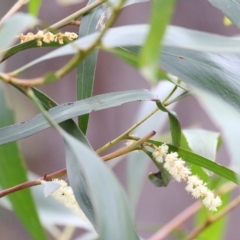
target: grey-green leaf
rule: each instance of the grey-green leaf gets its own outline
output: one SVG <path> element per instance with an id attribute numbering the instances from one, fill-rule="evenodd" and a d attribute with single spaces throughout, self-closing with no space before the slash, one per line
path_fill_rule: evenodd
<path id="1" fill-rule="evenodd" d="M 72 102 L 57 106 L 48 110 L 51 117 L 55 122 L 59 123 L 71 118 L 88 113 L 105 109 L 118 106 L 122 104 L 134 101 L 151 100 L 157 99 L 156 97 L 146 90 L 134 90 L 130 91 L 127 91 L 104 94 L 96 96 L 86 99 L 75 102 Z M 36 117 L 20 124 L 13 125 L 0 129 L 0 144 L 2 144 L 18 140 L 36 133 L 51 126 L 49 124 L 40 113 Z"/>
<path id="2" fill-rule="evenodd" d="M 221 10 L 229 19 L 239 27 L 240 27 L 240 17 L 239 13 L 240 9 L 240 1 L 238 0 L 209 0 L 210 3 L 214 6 Z"/>
<path id="3" fill-rule="evenodd" d="M 188 145 L 191 149 L 194 152 L 198 154 L 214 161 L 215 161 L 217 146 L 218 145 L 219 133 L 202 129 L 185 129 L 184 128 L 183 133 L 188 143 Z"/>
<path id="4" fill-rule="evenodd" d="M 96 66 L 98 54 L 98 50 L 95 50 L 89 55 L 85 58 L 83 60 L 77 67 L 77 100 L 79 100 L 87 98 L 92 96 Z M 81 24 L 79 30 L 79 36 L 83 37 L 95 32 L 98 30 L 98 23 L 100 20 L 101 16 L 104 12 L 106 9 L 105 3 L 82 17 L 81 22 Z M 84 134 L 86 134 L 88 123 L 89 118 L 89 114 L 87 114 L 78 117 L 78 125 Z M 91 0 L 87 3 L 90 4 L 96 0 Z"/>
<path id="5" fill-rule="evenodd" d="M 16 36 L 22 32 L 23 32 L 29 27 L 32 25 L 37 23 L 37 19 L 32 16 L 28 14 L 22 13 L 16 13 L 8 19 L 5 20 L 2 25 L 0 29 L 0 59 L 1 57 L 3 52 L 2 51 L 7 48 L 16 40 Z"/>
<path id="6" fill-rule="evenodd" d="M 116 239 L 114 240 L 130 239 L 135 240 L 139 239 L 134 229 L 133 219 L 132 218 L 127 204 L 125 195 L 122 188 L 111 171 L 94 152 L 76 139 L 64 132 L 62 133 L 65 140 L 65 147 L 67 152 L 72 152 L 72 158 L 67 158 L 67 167 L 68 177 L 78 203 L 82 206 L 82 199 L 81 180 L 78 176 L 82 173 L 83 177 L 86 181 L 91 199 L 94 209 L 94 214 L 96 223 L 96 227 L 101 239 L 104 240 L 109 240 Z"/>

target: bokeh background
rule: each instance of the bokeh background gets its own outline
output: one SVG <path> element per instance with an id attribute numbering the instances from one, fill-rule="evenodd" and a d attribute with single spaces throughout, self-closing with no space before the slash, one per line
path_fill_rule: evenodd
<path id="1" fill-rule="evenodd" d="M 142 191 L 136 211 L 136 220 L 142 237 L 149 237 L 152 233 L 165 224 L 194 201 L 184 190 L 184 185 L 173 182 L 166 188 L 156 188 L 147 179 L 148 172 L 156 170 L 149 160 L 149 168 L 145 178 Z M 53 172 L 65 167 L 65 158 L 62 138 L 52 129 L 48 129 L 35 135 L 20 141 L 21 150 L 27 165 L 30 170 L 40 175 Z M 233 26 L 227 27 L 223 25 L 223 14 L 212 6 L 207 0 L 200 1 L 190 0 L 178 0 L 172 21 L 173 25 L 229 36 L 239 34 L 239 30 Z M 110 54 L 100 52 L 97 67 L 94 91 L 94 95 L 116 91 L 145 88 L 150 89 L 149 83 L 144 80 L 137 71 Z M 87 135 L 94 149 L 96 149 L 117 136 L 130 127 L 134 121 L 139 103 L 133 103 L 115 108 L 91 113 L 89 127 Z M 217 127 L 213 124 L 193 97 L 188 97 L 177 104 L 174 108 L 178 115 L 183 128 L 196 127 L 217 131 Z M 59 104 L 76 100 L 76 73 L 74 71 L 59 81 L 39 88 L 50 96 Z M 31 239 L 14 214 L 0 207 L 0 239 Z M 38 17 L 48 24 L 52 24 L 74 12 L 87 3 L 65 7 L 61 6 L 55 1 L 44 0 Z M 132 5 L 124 9 L 114 26 L 144 23 L 148 22 L 150 10 L 150 2 Z M 34 116 L 37 112 L 36 108 L 29 100 L 14 89 L 7 87 L 12 106 L 16 113 L 16 122 L 22 122 Z M 19 53 L 6 62 L 6 71 L 11 71 L 52 50 L 50 49 L 32 49 Z M 20 76 L 28 78 L 38 76 L 47 71 L 57 69 L 63 65 L 67 58 L 61 58 L 45 62 L 31 68 Z M 236 209 L 230 215 L 225 239 L 234 240 L 240 236 L 239 219 L 240 210 Z M 126 164 L 124 160 L 115 165 L 114 170 L 122 183 L 126 183 Z M 217 160 L 224 164 L 229 164 L 227 152 L 223 145 L 218 154 Z M 16 2 L 12 0 L 5 1 L 1 0 L 0 17 Z M 191 218 L 183 227 L 190 231 L 193 220 Z M 77 27 L 67 27 L 63 30 L 78 31 Z M 168 131 L 167 123 L 164 132 Z M 157 94 L 161 96 L 161 89 Z M 173 236 L 166 239 L 175 239 Z"/>

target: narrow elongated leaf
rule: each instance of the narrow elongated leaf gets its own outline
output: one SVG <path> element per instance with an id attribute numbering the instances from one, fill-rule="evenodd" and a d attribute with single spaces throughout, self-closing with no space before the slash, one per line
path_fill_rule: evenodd
<path id="1" fill-rule="evenodd" d="M 219 97 L 225 101 L 229 103 L 237 109 L 240 110 L 240 82 L 236 80 L 240 77 L 239 73 L 237 70 L 240 65 L 239 56 L 232 54 L 228 54 L 222 55 L 206 53 L 200 53 L 195 51 L 179 49 L 175 48 L 165 48 L 162 53 L 162 57 L 160 63 L 162 68 L 176 76 L 177 76 L 185 82 L 196 87 L 197 88 L 202 89 L 215 95 Z"/>
<path id="2" fill-rule="evenodd" d="M 116 48 L 107 48 L 106 50 L 116 55 L 121 59 L 128 63 L 130 65 L 138 69 L 139 67 L 139 56 L 136 54 L 127 50 L 128 49 Z M 171 82 L 173 81 L 160 69 L 158 67 L 156 70 L 157 78 L 163 80 L 167 80 Z"/>
<path id="3" fill-rule="evenodd" d="M 85 58 L 84 59 L 77 67 L 77 100 L 81 100 L 92 96 L 96 66 L 98 54 L 98 50 L 96 50 L 93 52 Z M 79 36 L 83 37 L 95 32 L 101 27 L 97 25 L 100 20 L 102 15 L 106 9 L 105 3 L 89 13 L 83 16 L 81 20 L 81 24 L 79 30 Z M 89 114 L 81 116 L 78 117 L 78 124 L 82 132 L 86 134 L 88 123 L 89 118 Z M 87 3 L 90 4 L 92 3 L 96 0 L 91 0 Z"/>
<path id="4" fill-rule="evenodd" d="M 210 118 L 211 118 L 221 131 L 224 141 L 229 153 L 231 162 L 230 161 L 231 167 L 239 173 L 240 173 L 240 166 L 239 162 L 240 150 L 239 146 L 240 132 L 240 116 L 239 112 L 229 105 L 216 97 L 202 91 L 195 91 L 197 94 L 197 98 L 199 102 Z"/>
<path id="5" fill-rule="evenodd" d="M 0 147 L 0 184 L 3 189 L 8 188 L 27 181 L 27 175 L 23 160 L 20 155 L 18 147 L 16 143 L 11 143 Z M 32 237 L 32 239 L 41 240 L 47 239 L 45 235 L 44 231 L 40 223 L 38 215 L 36 208 L 30 189 L 27 189 L 11 194 L 8 197 L 13 207 L 14 211 L 26 228 Z M 4 93 L 3 86 L 4 85 L 0 84 L 0 127 L 3 127 L 14 122 L 13 112 L 9 109 L 4 98 Z"/>
<path id="6" fill-rule="evenodd" d="M 192 30 L 174 26 L 168 26 L 166 33 L 163 40 L 163 46 L 167 46 L 176 47 L 201 51 L 207 51 L 221 53 L 239 53 L 240 49 L 239 38 L 233 38 Z M 134 46 L 141 46 L 145 42 L 145 38 L 148 31 L 148 25 L 144 24 L 140 24 L 142 25 L 125 26 L 109 29 L 107 33 L 103 39 L 105 47 Z M 3 59 L 5 60 L 18 52 L 30 48 L 37 48 L 35 40 L 28 42 L 16 45 L 11 48 L 5 50 L 2 54 L 4 55 Z M 31 66 L 43 60 L 61 56 L 75 54 L 78 49 L 67 46 L 67 48 L 61 48 L 61 50 L 57 50 L 52 53 L 48 54 L 43 58 L 36 60 L 27 66 Z M 79 48 L 85 47 L 87 43 L 91 44 L 96 37 L 96 33 L 87 37 L 87 40 L 83 37 L 73 43 L 77 43 Z M 50 46 L 59 46 L 59 43 L 53 43 L 47 44 L 43 43 L 43 47 Z"/>
<path id="7" fill-rule="evenodd" d="M 167 71 L 183 80 L 183 81 L 200 89 L 204 90 L 213 94 L 217 96 L 225 101 L 240 111 L 240 82 L 235 79 L 240 78 L 240 74 L 237 70 L 240 66 L 239 56 L 234 54 L 224 54 L 224 55 L 208 53 L 170 47 L 165 47 L 163 50 L 161 55 L 160 66 Z M 126 49 L 137 53 L 139 50 L 135 47 L 129 47 Z"/>
<path id="8" fill-rule="evenodd" d="M 178 155 L 187 162 L 191 163 L 209 170 L 217 174 L 222 177 L 231 181 L 237 184 L 239 184 L 238 177 L 237 173 L 227 168 L 208 159 L 194 153 L 186 150 L 182 148 L 174 146 L 170 144 L 168 144 L 170 153 L 171 152 L 178 152 Z M 150 141 L 152 142 L 156 145 L 160 145 L 163 144 L 163 143 L 155 141 Z"/>
<path id="9" fill-rule="evenodd" d="M 71 135 L 73 136 L 84 143 L 88 146 L 90 147 L 90 145 L 88 141 L 86 141 L 86 139 L 81 131 L 72 119 L 70 119 L 60 123 L 60 126 Z M 46 110 L 48 110 L 53 107 L 57 106 L 57 103 L 54 101 L 49 97 L 48 96 L 37 89 L 36 88 L 32 88 L 32 89 L 34 93 L 41 103 Z M 16 88 L 24 94 L 26 93 L 20 88 L 16 86 L 15 86 Z"/>
<path id="10" fill-rule="evenodd" d="M 79 171 L 83 173 L 83 176 L 87 183 L 89 191 L 94 208 L 94 213 L 97 226 L 97 230 L 102 240 L 110 240 L 114 239 L 118 240 L 127 239 L 139 239 L 135 232 L 133 221 L 131 217 L 130 212 L 127 206 L 126 199 L 123 190 L 110 170 L 95 153 L 83 144 L 71 136 L 64 132 L 62 133 L 65 140 L 65 147 L 67 152 L 72 152 L 73 158 L 67 158 L 67 166 L 68 178 L 73 189 L 76 198 L 80 205 L 81 206 L 85 204 L 82 199 L 81 182 L 79 179 Z M 85 212 L 88 217 L 90 212 Z"/>
<path id="11" fill-rule="evenodd" d="M 162 38 L 163 38 L 166 27 L 168 24 L 172 15 L 174 6 L 175 0 L 167 0 L 169 1 L 161 0 L 152 0 L 152 7 L 149 32 L 145 43 L 142 48 L 140 56 L 139 61 L 140 70 L 145 77 L 151 81 L 155 82 L 157 79 L 157 71 L 156 71 L 158 64 L 159 54 L 161 43 Z"/>
<path id="12" fill-rule="evenodd" d="M 122 104 L 134 101 L 145 100 L 154 100 L 156 96 L 154 96 L 146 90 L 134 90 L 132 91 L 126 91 L 122 92 L 105 94 L 82 100 L 76 102 L 68 103 L 54 107 L 49 110 L 49 114 L 55 122 L 59 123 L 71 118 L 88 113 L 92 111 L 96 111 L 112 107 L 118 106 Z M 49 124 L 40 113 L 36 117 L 20 124 L 17 124 L 0 129 L 0 144 L 18 140 L 25 137 L 29 136 L 49 127 L 51 126 Z"/>
<path id="13" fill-rule="evenodd" d="M 214 6 L 218 8 L 234 23 L 239 27 L 240 27 L 240 18 L 239 14 L 240 8 L 240 0 L 209 0 L 210 3 Z"/>
<path id="14" fill-rule="evenodd" d="M 86 141 L 86 139 L 81 131 L 72 119 L 69 119 L 65 121 L 60 123 L 60 126 L 71 135 L 73 136 L 90 147 L 90 145 L 88 141 Z M 53 107 L 58 105 L 52 100 L 52 99 L 38 90 L 33 88 L 34 93 L 45 107 L 46 110 L 48 110 Z"/>
<path id="15" fill-rule="evenodd" d="M 17 13 L 15 14 L 5 21 L 3 23 L 0 29 L 0 58 L 1 58 L 3 51 L 3 50 L 7 48 L 15 41 L 16 37 L 19 33 L 23 32 L 30 26 L 37 23 L 37 19 L 36 19 L 32 16 L 28 14 L 22 13 Z"/>
<path id="16" fill-rule="evenodd" d="M 209 131 L 201 129 L 185 129 L 184 128 L 183 133 L 188 143 L 188 144 L 192 151 L 198 154 L 214 161 L 215 161 L 217 146 L 218 145 L 219 133 L 211 131 Z"/>
<path id="17" fill-rule="evenodd" d="M 28 12 L 33 15 L 35 16 L 39 16 L 38 15 L 42 2 L 42 0 L 30 0 L 28 3 Z"/>
<path id="18" fill-rule="evenodd" d="M 240 39 L 221 36 L 219 35 L 206 33 L 198 31 L 186 29 L 179 27 L 173 26 L 169 26 L 166 32 L 166 34 L 163 40 L 163 46 L 172 47 L 176 47 L 180 48 L 196 50 L 201 51 L 208 51 L 222 53 L 226 53 L 230 52 L 235 53 L 240 53 Z M 149 31 L 149 26 L 145 24 L 141 24 L 139 25 L 135 25 L 123 26 L 109 29 L 105 35 L 102 40 L 102 45 L 108 48 L 123 46 L 142 46 L 145 41 L 147 32 Z M 40 58 L 35 60 L 23 67 L 23 69 L 27 68 L 45 60 L 58 57 L 67 55 L 71 55 L 77 53 L 78 49 L 87 49 L 93 42 L 97 37 L 99 33 L 94 33 L 84 37 L 81 37 L 72 44 L 69 44 L 62 47 L 47 54 Z M 18 48 L 19 48 L 19 51 L 32 46 L 30 41 L 28 44 L 24 43 L 12 48 Z M 17 49 L 16 49 L 11 53 L 14 54 L 17 52 Z M 11 51 L 11 49 L 7 49 L 6 54 Z"/>
<path id="19" fill-rule="evenodd" d="M 172 142 L 175 146 L 180 146 L 181 144 L 181 126 L 179 121 L 178 120 L 176 113 L 170 110 L 169 110 L 163 106 L 161 102 L 158 102 L 157 105 L 159 109 L 163 111 L 168 113 L 170 128 L 171 132 Z"/>

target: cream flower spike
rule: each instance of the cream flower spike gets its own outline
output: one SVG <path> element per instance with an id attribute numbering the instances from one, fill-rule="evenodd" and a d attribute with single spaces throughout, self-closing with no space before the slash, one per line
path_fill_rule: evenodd
<path id="1" fill-rule="evenodd" d="M 184 181 L 187 182 L 186 191 L 187 191 L 192 194 L 193 197 L 198 199 L 198 198 L 202 199 L 202 201 L 203 205 L 211 211 L 217 211 L 217 207 L 221 206 L 222 202 L 219 196 L 215 197 L 213 192 L 209 189 L 207 188 L 207 184 L 205 183 L 195 175 L 191 175 L 191 170 L 186 166 L 185 165 L 185 161 L 178 157 L 178 153 L 176 152 L 168 153 L 168 145 L 164 144 L 160 146 L 153 152 L 153 158 L 160 163 L 164 163 L 163 165 L 164 167 L 176 181 L 180 182 Z"/>
<path id="2" fill-rule="evenodd" d="M 48 182 L 43 180 L 40 183 L 45 185 L 45 187 L 44 191 L 45 197 L 51 196 L 62 204 L 64 205 L 72 211 L 75 215 L 79 216 L 82 220 L 88 224 L 88 225 L 93 227 L 91 223 L 82 210 L 76 200 L 72 189 L 64 180 L 58 179 L 53 179 L 52 182 Z"/>
<path id="3" fill-rule="evenodd" d="M 73 41 L 74 39 L 78 38 L 78 35 L 76 33 L 72 32 L 68 32 L 62 33 L 60 32 L 56 34 L 49 32 L 44 33 L 44 32 L 40 30 L 35 34 L 34 34 L 30 32 L 25 35 L 23 34 L 19 34 L 18 37 L 21 41 L 21 43 L 27 42 L 32 40 L 36 40 L 37 42 L 37 46 L 42 46 L 42 42 L 44 42 L 48 44 L 52 42 L 57 42 L 60 44 L 64 44 L 64 37 L 68 39 L 69 41 Z"/>

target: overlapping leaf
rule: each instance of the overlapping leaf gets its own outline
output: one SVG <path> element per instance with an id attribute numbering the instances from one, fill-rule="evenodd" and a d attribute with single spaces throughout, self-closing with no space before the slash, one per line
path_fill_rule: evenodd
<path id="1" fill-rule="evenodd" d="M 77 67 L 77 100 L 85 99 L 92 96 L 96 66 L 98 54 L 98 50 L 96 50 L 85 58 L 83 60 Z M 82 17 L 80 26 L 79 31 L 79 36 L 86 36 L 92 33 L 97 32 L 100 27 L 99 21 L 106 10 L 105 3 Z M 78 124 L 81 130 L 86 134 L 89 118 L 89 114 L 81 116 L 78 117 Z M 90 4 L 96 0 L 91 0 L 87 3 Z"/>
<path id="2" fill-rule="evenodd" d="M 144 100 L 154 100 L 155 97 L 146 90 L 132 90 L 134 91 L 129 91 L 99 95 L 94 97 L 82 100 L 76 102 L 68 103 L 49 109 L 49 114 L 55 122 L 59 123 L 71 118 L 84 114 L 89 113 L 92 111 L 96 111 L 112 107 L 118 106 L 124 103 L 135 101 Z M 0 144 L 15 141 L 22 138 L 29 136 L 49 127 L 50 127 L 49 123 L 45 120 L 41 114 L 40 114 L 33 118 L 20 124 L 16 124 L 11 126 L 0 129 Z"/>
<path id="3" fill-rule="evenodd" d="M 178 147 L 168 144 L 170 153 L 171 152 L 177 152 L 179 156 L 187 162 L 191 163 L 209 170 L 217 174 L 222 177 L 231 181 L 237 184 L 239 184 L 238 177 L 237 173 L 229 169 L 206 158 L 189 151 L 182 148 Z M 159 145 L 163 143 L 161 143 L 156 141 L 152 141 L 155 145 Z"/>
<path id="4" fill-rule="evenodd" d="M 11 143 L 0 147 L 0 184 L 3 189 L 8 188 L 27 181 L 27 174 L 25 166 L 20 154 L 19 149 L 16 143 Z M 11 203 L 14 211 L 29 232 L 33 239 L 38 240 L 42 240 L 46 239 L 44 231 L 40 223 L 36 209 L 36 207 L 29 188 L 21 191 L 14 193 L 8 196 Z M 4 98 L 4 91 L 3 86 L 4 85 L 0 84 L 0 126 L 3 127 L 14 122 L 14 119 L 12 110 L 8 108 L 7 104 Z"/>
<path id="5" fill-rule="evenodd" d="M 214 6 L 218 8 L 234 23 L 239 27 L 240 27 L 240 17 L 239 13 L 240 9 L 240 1 L 238 0 L 209 0 L 210 3 Z"/>
<path id="6" fill-rule="evenodd" d="M 161 0 L 152 0 L 152 6 L 150 24 L 149 31 L 147 35 L 146 41 L 143 46 L 139 59 L 139 65 L 141 73 L 148 79 L 153 82 L 156 82 L 157 78 L 157 69 L 159 56 L 159 52 L 161 48 L 161 42 L 165 32 L 165 30 L 171 18 L 174 8 L 175 0 L 167 0 L 169 1 Z"/>
<path id="7" fill-rule="evenodd" d="M 0 29 L 0 58 L 2 57 L 3 51 L 3 50 L 7 48 L 16 40 L 16 36 L 22 32 L 23 32 L 29 27 L 32 25 L 37 23 L 37 19 L 36 19 L 32 16 L 28 14 L 22 13 L 16 13 L 8 19 L 5 20 L 2 25 Z"/>
<path id="8" fill-rule="evenodd" d="M 79 173 L 81 172 L 86 181 L 94 208 L 94 213 L 86 212 L 87 216 L 93 216 L 90 219 L 95 226 L 102 240 L 108 240 L 117 239 L 115 240 L 130 239 L 135 240 L 139 239 L 135 231 L 132 217 L 128 208 L 124 192 L 112 172 L 102 161 L 96 154 L 83 144 L 65 132 L 61 132 L 65 140 L 66 153 L 70 152 L 73 156 L 71 158 L 67 158 L 67 166 L 68 178 L 73 189 L 76 198 L 80 206 L 87 206 L 82 210 L 86 211 L 88 208 L 87 204 L 83 200 L 84 196 L 82 196 L 81 183 L 79 180 Z"/>

